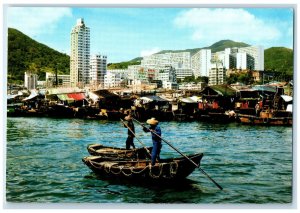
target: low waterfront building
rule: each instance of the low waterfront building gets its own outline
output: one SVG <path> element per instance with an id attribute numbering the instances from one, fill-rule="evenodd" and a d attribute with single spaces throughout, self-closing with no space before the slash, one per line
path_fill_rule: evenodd
<path id="1" fill-rule="evenodd" d="M 192 82 L 190 83 L 183 83 L 179 84 L 179 89 L 182 90 L 202 90 L 206 85 L 206 83 L 204 82 L 200 82 L 196 84 L 197 83 Z"/>
<path id="2" fill-rule="evenodd" d="M 129 72 L 128 69 L 112 69 L 107 71 L 110 71 L 108 72 L 115 74 L 119 74 L 122 79 L 126 80 L 130 77 L 127 76 L 129 76 Z"/>
<path id="3" fill-rule="evenodd" d="M 60 87 L 70 87 L 70 75 L 57 75 L 57 86 Z M 53 73 L 46 72 L 46 87 L 51 87 L 56 86 L 56 75 Z"/>
<path id="4" fill-rule="evenodd" d="M 185 77 L 189 77 L 193 75 L 192 70 L 193 69 L 187 68 L 189 69 L 181 68 L 177 68 L 176 71 L 176 78 L 183 80 Z"/>
<path id="5" fill-rule="evenodd" d="M 119 87 L 120 87 L 121 83 L 121 78 L 120 74 L 115 74 L 108 71 L 104 77 L 104 88 Z"/>
<path id="6" fill-rule="evenodd" d="M 24 86 L 29 90 L 36 89 L 38 76 L 36 76 L 38 75 L 30 72 L 25 72 L 24 75 Z"/>

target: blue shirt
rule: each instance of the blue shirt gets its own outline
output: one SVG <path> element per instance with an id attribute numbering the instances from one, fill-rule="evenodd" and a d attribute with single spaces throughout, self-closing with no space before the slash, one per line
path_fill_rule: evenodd
<path id="1" fill-rule="evenodd" d="M 161 127 L 160 129 L 159 125 L 155 125 L 157 126 L 150 126 L 149 130 L 150 129 L 154 131 L 156 132 L 154 133 L 155 132 L 151 132 L 152 137 L 152 141 L 155 142 L 161 142 L 161 138 L 156 135 L 162 136 L 161 135 Z"/>

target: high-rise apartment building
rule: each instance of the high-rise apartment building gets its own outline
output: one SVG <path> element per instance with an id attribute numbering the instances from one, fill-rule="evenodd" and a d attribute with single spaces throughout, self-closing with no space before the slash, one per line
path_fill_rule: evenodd
<path id="1" fill-rule="evenodd" d="M 100 55 L 96 54 L 97 55 L 92 55 L 90 61 L 90 84 L 102 87 L 104 87 L 104 77 L 107 72 L 107 56 Z"/>
<path id="2" fill-rule="evenodd" d="M 178 68 L 181 69 L 186 69 L 190 68 L 190 53 L 188 52 L 179 52 L 177 53 L 169 53 L 159 54 L 155 54 L 148 56 L 144 57 L 142 61 L 141 62 L 141 66 L 144 67 L 155 69 L 162 69 L 167 66 L 171 66 L 176 69 Z"/>
<path id="3" fill-rule="evenodd" d="M 225 71 L 224 67 L 222 63 L 212 63 L 211 66 L 209 73 L 209 85 L 215 85 L 224 84 L 225 82 Z"/>
<path id="4" fill-rule="evenodd" d="M 77 86 L 84 86 L 85 84 L 89 84 L 90 78 L 89 74 L 90 68 L 90 28 L 85 25 L 84 20 L 85 19 L 81 18 L 77 20 L 76 26 L 74 26 L 71 32 L 71 42 L 70 65 L 70 82 L 72 87 Z"/>
<path id="5" fill-rule="evenodd" d="M 247 54 L 245 53 L 236 53 L 236 68 L 239 69 L 243 70 L 247 69 Z"/>
<path id="6" fill-rule="evenodd" d="M 238 51 L 240 53 L 247 53 L 250 57 L 252 60 L 253 65 L 249 65 L 253 67 L 250 67 L 251 70 L 264 70 L 264 48 L 261 46 L 251 46 L 247 47 L 239 48 Z"/>
<path id="7" fill-rule="evenodd" d="M 264 70 L 264 48 L 261 46 L 248 46 L 250 47 L 234 48 L 226 48 L 224 52 L 223 53 L 223 57 L 219 57 L 221 58 L 225 68 L 228 69 L 240 69 L 245 70 L 243 69 L 256 70 Z M 220 55 L 222 55 L 221 52 L 216 52 Z"/>
<path id="8" fill-rule="evenodd" d="M 201 49 L 191 57 L 191 68 L 193 72 L 193 74 L 196 78 L 202 76 L 209 76 L 209 73 L 212 56 L 211 51 L 210 49 Z"/>

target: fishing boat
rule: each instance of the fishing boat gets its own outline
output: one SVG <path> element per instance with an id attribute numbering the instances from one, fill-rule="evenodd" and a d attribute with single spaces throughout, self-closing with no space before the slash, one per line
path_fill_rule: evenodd
<path id="1" fill-rule="evenodd" d="M 293 122 L 293 118 L 291 112 L 290 114 L 284 113 L 279 114 L 277 111 L 277 113 L 265 111 L 261 111 L 259 116 L 250 115 L 242 114 L 238 114 L 238 118 L 241 123 L 244 124 L 257 125 L 276 126 L 292 126 Z"/>
<path id="2" fill-rule="evenodd" d="M 198 164 L 200 168 L 200 162 L 203 156 L 203 153 L 197 153 L 199 154 L 190 155 L 186 157 L 176 158 L 162 159 L 153 166 L 151 166 L 151 160 L 132 160 L 128 161 L 124 160 L 115 160 L 111 161 L 100 156 L 94 156 L 84 157 L 82 160 L 87 166 L 101 178 L 110 178 L 131 179 L 138 180 L 161 181 L 174 181 L 184 179 L 194 171 L 196 167 L 195 164 Z M 194 165 L 191 161 L 195 163 Z"/>
<path id="3" fill-rule="evenodd" d="M 130 158 L 141 159 L 150 158 L 150 154 L 152 150 L 152 147 L 145 147 L 133 149 L 118 148 L 114 147 L 105 146 L 101 144 L 92 144 L 87 146 L 87 149 L 90 154 L 96 156 L 100 156 L 110 158 L 115 158 L 119 159 L 126 158 Z M 149 150 L 149 154 L 148 152 Z"/>

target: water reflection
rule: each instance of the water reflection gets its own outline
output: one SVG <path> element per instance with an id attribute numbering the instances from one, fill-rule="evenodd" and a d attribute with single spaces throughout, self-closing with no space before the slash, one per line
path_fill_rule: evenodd
<path id="1" fill-rule="evenodd" d="M 182 152 L 188 154 L 203 152 L 204 156 L 201 162 L 201 168 L 205 171 L 225 189 L 220 190 L 200 172 L 196 170 L 186 179 L 175 184 L 152 184 L 145 182 L 135 182 L 123 180 L 105 180 L 98 177 L 93 173 L 82 163 L 81 158 L 88 155 L 86 145 L 93 143 L 101 143 L 108 146 L 124 147 L 128 131 L 119 122 L 99 121 L 92 121 L 76 119 L 20 118 L 8 118 L 7 123 L 6 190 L 7 200 L 11 202 L 77 202 L 100 203 L 249 203 L 266 203 L 270 202 L 287 203 L 292 201 L 292 128 L 286 127 L 254 127 L 235 124 L 209 124 L 197 122 L 186 123 L 166 122 L 161 122 L 162 136 Z M 136 132 L 139 137 L 147 146 L 152 144 L 151 137 L 148 133 L 144 133 L 140 127 L 136 124 Z M 167 145 L 163 144 L 162 153 L 162 158 L 176 157 L 180 155 L 176 152 Z M 135 145 L 141 146 L 135 139 Z"/>

